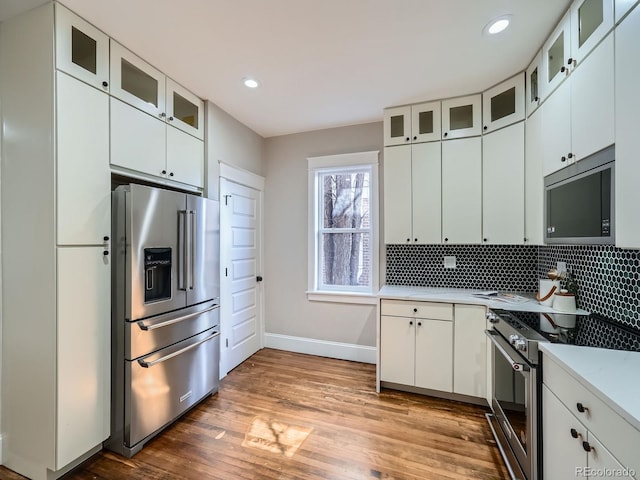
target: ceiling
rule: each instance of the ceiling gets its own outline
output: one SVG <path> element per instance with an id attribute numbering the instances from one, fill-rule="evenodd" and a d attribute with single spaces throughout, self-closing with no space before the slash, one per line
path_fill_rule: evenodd
<path id="1" fill-rule="evenodd" d="M 569 0 L 160 0 L 61 0 L 64 4 L 202 98 L 209 100 L 264 137 L 381 120 L 385 107 L 479 92 L 525 69 L 543 42 L 570 4 Z M 506 31 L 494 36 L 483 35 L 482 29 L 492 18 L 512 13 L 512 24 Z M 45 3 L 41 0 L 0 0 L 0 20 L 28 6 Z M 262 85 L 252 91 L 240 82 L 244 76 L 254 76 Z"/>

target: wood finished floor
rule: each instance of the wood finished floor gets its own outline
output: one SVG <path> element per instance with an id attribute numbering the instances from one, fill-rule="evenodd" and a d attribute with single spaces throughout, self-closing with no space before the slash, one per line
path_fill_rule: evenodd
<path id="1" fill-rule="evenodd" d="M 234 370 L 222 381 L 219 393 L 207 399 L 152 441 L 131 460 L 103 451 L 63 478 L 67 480 L 240 479 L 318 480 L 403 479 L 505 480 L 509 478 L 487 424 L 481 407 L 389 390 L 375 393 L 375 366 L 267 349 L 263 349 Z M 241 446 L 246 433 L 256 415 L 288 424 L 314 429 L 292 458 L 255 448 Z M 0 479 L 18 480 L 22 477 L 0 466 Z"/>

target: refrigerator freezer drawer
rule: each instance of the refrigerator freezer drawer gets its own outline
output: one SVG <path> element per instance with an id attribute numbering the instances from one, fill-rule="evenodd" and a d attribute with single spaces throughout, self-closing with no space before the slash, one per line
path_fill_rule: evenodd
<path id="1" fill-rule="evenodd" d="M 213 327 L 219 327 L 219 305 L 214 302 L 208 302 L 188 308 L 150 318 L 133 322 L 125 322 L 125 348 L 124 355 L 126 360 L 133 360 L 161 349 Z"/>
<path id="2" fill-rule="evenodd" d="M 132 449 L 139 443 L 174 420 L 208 394 L 217 390 L 219 382 L 219 330 L 215 328 L 134 361 L 125 361 L 125 366 L 128 388 L 125 393 L 125 446 Z"/>

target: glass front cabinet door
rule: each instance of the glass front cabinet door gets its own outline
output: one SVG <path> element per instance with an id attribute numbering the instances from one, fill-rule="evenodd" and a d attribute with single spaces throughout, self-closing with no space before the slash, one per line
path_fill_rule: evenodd
<path id="1" fill-rule="evenodd" d="M 440 140 L 441 136 L 441 109 L 440 102 L 436 101 L 414 105 L 411 106 L 411 115 L 412 113 L 411 124 L 412 134 L 411 139 L 412 143 L 435 141 Z"/>
<path id="2" fill-rule="evenodd" d="M 525 111 L 524 96 L 524 74 L 519 74 L 497 85 L 483 93 L 483 132 L 488 133 L 495 130 L 515 123 L 524 119 Z"/>
<path id="3" fill-rule="evenodd" d="M 536 55 L 527 69 L 525 75 L 525 99 L 526 113 L 527 117 L 533 113 L 540 105 L 543 96 L 542 85 L 543 87 L 542 78 L 544 74 L 542 71 L 542 51 L 539 51 Z"/>
<path id="4" fill-rule="evenodd" d="M 572 5 L 571 10 L 571 58 L 575 65 L 579 64 L 590 51 L 610 32 L 614 25 L 614 0 L 579 0 Z"/>
<path id="5" fill-rule="evenodd" d="M 452 139 L 481 135 L 481 94 L 449 99 L 442 102 L 442 139 Z"/>
<path id="6" fill-rule="evenodd" d="M 165 92 L 165 75 L 116 42 L 111 40 L 110 64 L 111 80 L 111 93 L 121 100 L 160 119 L 166 119 Z"/>
<path id="7" fill-rule="evenodd" d="M 166 100 L 167 116 L 168 123 L 173 126 L 202 140 L 204 139 L 204 102 L 195 95 L 169 78 L 166 78 L 166 84 L 167 96 Z"/>
<path id="8" fill-rule="evenodd" d="M 383 126 L 384 134 L 384 146 L 390 146 L 409 144 L 411 141 L 411 106 L 403 106 L 384 109 L 384 116 Z"/>
<path id="9" fill-rule="evenodd" d="M 545 44 L 543 48 L 542 59 L 544 65 L 543 69 L 545 73 L 543 81 L 545 97 L 551 94 L 569 74 L 569 67 L 573 64 L 570 52 L 570 34 L 571 36 L 570 24 L 571 17 L 569 11 L 563 18 Z"/>
<path id="10" fill-rule="evenodd" d="M 105 34 L 58 3 L 55 3 L 56 64 L 57 68 L 94 87 L 108 91 L 109 87 L 109 39 Z"/>

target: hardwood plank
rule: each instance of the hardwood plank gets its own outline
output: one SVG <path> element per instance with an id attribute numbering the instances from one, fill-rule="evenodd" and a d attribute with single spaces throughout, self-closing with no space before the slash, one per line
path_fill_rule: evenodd
<path id="1" fill-rule="evenodd" d="M 375 366 L 268 349 L 263 349 L 232 371 L 221 383 L 219 393 L 205 400 L 151 442 L 131 460 L 103 451 L 63 478 L 67 480 L 145 480 L 149 479 L 208 480 L 326 480 L 394 479 L 399 480 L 507 480 L 508 476 L 484 416 L 486 409 L 472 405 L 390 390 L 375 393 Z M 292 458 L 255 448 L 243 447 L 242 443 L 253 419 L 259 416 L 287 424 L 314 428 Z M 0 466 L 0 478 L 10 480 L 23 479 Z"/>

